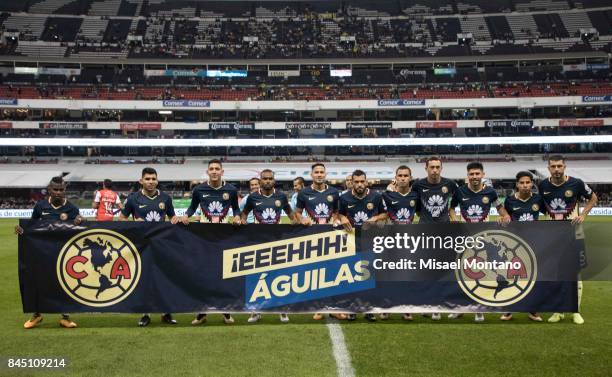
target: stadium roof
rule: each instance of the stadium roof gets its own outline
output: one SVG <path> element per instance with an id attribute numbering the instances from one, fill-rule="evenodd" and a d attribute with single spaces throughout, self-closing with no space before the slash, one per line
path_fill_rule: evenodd
<path id="1" fill-rule="evenodd" d="M 47 186 L 52 177 L 61 176 L 62 172 L 58 170 L 22 170 L 18 171 L 12 170 L 6 170 L 2 169 L 0 176 L 0 188 L 38 188 Z M 53 168 L 57 169 L 57 165 Z M 31 167 L 31 164 L 26 166 Z M 11 168 L 15 168 L 13 165 Z"/>

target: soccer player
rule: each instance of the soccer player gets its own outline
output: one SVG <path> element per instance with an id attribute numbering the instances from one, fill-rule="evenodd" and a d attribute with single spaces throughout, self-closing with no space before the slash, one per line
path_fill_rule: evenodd
<path id="1" fill-rule="evenodd" d="M 504 207 L 510 216 L 512 221 L 538 221 L 540 213 L 544 208 L 542 197 L 538 194 L 533 192 L 533 175 L 527 171 L 522 171 L 516 174 L 516 190 L 511 196 L 507 197 L 504 203 Z M 529 312 L 528 317 L 531 321 L 541 322 L 542 318 L 534 312 Z M 505 313 L 499 318 L 503 321 L 508 321 L 512 319 L 512 313 Z"/>
<path id="2" fill-rule="evenodd" d="M 236 187 L 222 180 L 224 172 L 221 161 L 217 159 L 213 159 L 208 162 L 207 174 L 208 176 L 208 181 L 194 187 L 190 205 L 185 215 L 181 218 L 181 222 L 185 225 L 189 225 L 189 220 L 196 212 L 199 206 L 202 214 L 200 218 L 200 222 L 205 223 L 221 223 L 229 221 L 228 216 L 230 208 L 234 215 L 232 221 L 235 225 L 240 225 L 240 221 L 238 199 L 238 193 Z M 191 323 L 193 325 L 199 325 L 207 321 L 207 314 L 200 312 Z M 229 324 L 233 324 L 234 320 L 228 312 L 223 314 L 224 323 Z"/>
<path id="3" fill-rule="evenodd" d="M 291 220 L 292 224 L 300 224 L 299 219 L 292 210 L 285 194 L 275 189 L 275 180 L 273 171 L 269 169 L 264 169 L 260 174 L 260 189 L 250 194 L 240 215 L 242 224 L 246 224 L 247 214 L 252 211 L 255 219 L 255 223 L 272 225 L 280 223 L 282 211 L 284 210 Z M 261 318 L 261 313 L 252 313 L 248 320 L 249 323 L 257 323 Z M 280 321 L 284 323 L 289 322 L 289 316 L 285 313 L 280 313 Z"/>
<path id="4" fill-rule="evenodd" d="M 412 179 L 411 170 L 407 165 L 401 165 L 396 169 L 395 178 L 382 195 L 385 209 L 385 213 L 379 216 L 380 221 L 390 220 L 394 224 L 411 224 L 418 208 L 418 196 L 415 192 L 411 190 L 411 183 Z M 411 313 L 404 313 L 403 319 L 409 321 L 413 319 Z M 390 316 L 386 313 L 382 313 L 379 317 L 383 320 L 387 320 Z"/>
<path id="5" fill-rule="evenodd" d="M 411 188 L 418 195 L 419 201 L 418 211 L 419 219 L 419 223 L 445 223 L 450 221 L 449 214 L 449 203 L 457 187 L 455 182 L 440 175 L 443 169 L 440 157 L 433 156 L 426 159 L 425 166 L 427 177 L 416 181 Z M 431 319 L 438 322 L 441 318 L 440 313 L 431 313 Z"/>
<path id="6" fill-rule="evenodd" d="M 51 220 L 70 221 L 77 225 L 81 224 L 83 220 L 79 213 L 79 209 L 65 198 L 66 184 L 61 176 L 57 176 L 52 178 L 47 187 L 48 198 L 38 201 L 35 205 L 30 219 L 37 220 Z M 24 329 L 30 329 L 36 327 L 42 322 L 43 318 L 42 314 L 37 312 L 29 320 L 24 323 Z M 61 318 L 59 322 L 60 326 L 66 328 L 76 328 L 77 324 L 71 320 L 68 314 L 62 314 Z M 24 230 L 18 224 L 15 228 L 15 233 L 19 235 L 23 234 Z"/>
<path id="7" fill-rule="evenodd" d="M 113 221 L 115 213 L 114 208 L 117 207 L 120 211 L 123 207 L 120 197 L 116 192 L 112 190 L 112 180 L 106 178 L 103 183 L 103 189 L 96 192 L 94 200 L 91 207 L 96 210 L 96 221 Z"/>
<path id="8" fill-rule="evenodd" d="M 352 180 L 354 175 L 350 174 L 345 178 L 344 186 L 345 184 L 345 190 L 341 192 L 341 195 L 352 190 L 353 186 Z"/>
<path id="9" fill-rule="evenodd" d="M 297 216 L 301 218 L 301 224 L 308 226 L 315 224 L 331 224 L 337 219 L 339 192 L 336 188 L 328 186 L 326 182 L 326 169 L 324 164 L 320 163 L 316 163 L 311 166 L 311 177 L 313 183 L 309 186 L 302 189 L 299 192 L 296 199 L 296 207 Z M 336 314 L 329 315 L 340 320 L 346 319 L 346 315 L 341 313 Z M 314 320 L 319 320 L 323 319 L 322 313 L 316 313 L 312 316 Z M 294 190 L 295 188 L 295 179 L 294 181 Z"/>
<path id="10" fill-rule="evenodd" d="M 487 221 L 492 206 L 495 206 L 499 214 L 498 223 L 503 224 L 510 222 L 510 217 L 500 201 L 496 192 L 492 187 L 484 185 L 483 180 L 485 175 L 483 165 L 479 162 L 472 162 L 467 165 L 467 175 L 468 183 L 458 188 L 453 195 L 451 202 L 451 208 L 449 215 L 452 222 L 458 222 L 461 220 L 455 213 L 454 208 L 459 205 L 461 216 L 466 223 L 475 223 Z M 484 313 L 475 313 L 475 321 L 480 322 L 484 321 Z M 448 319 L 457 319 L 463 315 L 460 313 L 450 313 Z"/>
<path id="11" fill-rule="evenodd" d="M 241 200 L 239 204 L 240 213 L 243 210 L 249 197 L 251 193 L 259 191 L 260 187 L 260 183 L 259 178 L 255 177 L 249 180 L 249 194 L 245 195 Z M 247 218 L 246 223 L 251 224 L 255 222 L 252 210 L 248 215 Z M 239 216 L 239 214 L 236 215 Z"/>
<path id="12" fill-rule="evenodd" d="M 158 222 L 165 221 L 166 217 L 170 219 L 171 223 L 175 224 L 179 222 L 179 218 L 175 214 L 172 199 L 166 194 L 157 189 L 158 183 L 157 173 L 155 169 L 146 166 L 142 171 L 140 182 L 142 188 L 138 191 L 130 194 L 127 199 L 124 208 L 120 211 L 119 221 L 127 221 L 131 215 L 135 221 Z M 178 322 L 173 318 L 171 313 L 166 313 L 161 316 L 162 323 L 175 324 Z M 138 322 L 139 327 L 144 327 L 150 324 L 151 319 L 149 314 L 144 314 Z"/>
<path id="13" fill-rule="evenodd" d="M 304 189 L 305 185 L 305 181 L 303 177 L 298 177 L 293 180 L 293 191 L 294 191 L 291 197 L 290 204 L 292 208 L 292 210 L 296 211 L 297 198 L 300 191 Z"/>
<path id="14" fill-rule="evenodd" d="M 539 183 L 539 191 L 543 198 L 546 212 L 552 220 L 559 221 L 571 219 L 573 224 L 582 224 L 589 213 L 597 202 L 597 197 L 590 187 L 580 179 L 567 176 L 565 173 L 566 166 L 564 157 L 560 155 L 551 155 L 548 160 L 548 169 L 551 177 Z M 584 254 L 584 240 L 576 240 L 581 248 L 581 268 L 586 266 L 586 257 Z M 547 321 L 553 323 L 558 322 L 564 318 L 563 313 L 554 313 Z M 579 312 L 573 313 L 572 317 L 574 324 L 583 324 L 584 320 Z M 583 285 L 581 280 L 577 280 L 578 296 L 578 308 L 580 308 Z M 588 200 L 581 213 L 579 213 L 578 202 L 583 199 Z"/>
<path id="15" fill-rule="evenodd" d="M 303 177 L 298 177 L 293 180 L 293 188 L 294 192 L 291 197 L 290 202 L 291 207 L 294 212 L 296 211 L 297 205 L 297 199 L 300 192 L 304 189 L 305 185 L 305 181 Z M 308 218 L 308 215 L 306 213 L 302 213 L 302 218 Z"/>
<path id="16" fill-rule="evenodd" d="M 341 195 L 339 201 L 339 223 L 349 232 L 356 228 L 361 227 L 365 222 L 369 222 L 373 223 L 379 221 L 383 218 L 385 209 L 381 194 L 369 189 L 367 180 L 366 173 L 361 170 L 355 170 L 352 174 L 352 190 Z M 374 314 L 368 313 L 364 315 L 367 320 L 372 322 L 376 320 Z M 356 319 L 356 314 L 349 314 L 348 319 L 352 321 Z"/>

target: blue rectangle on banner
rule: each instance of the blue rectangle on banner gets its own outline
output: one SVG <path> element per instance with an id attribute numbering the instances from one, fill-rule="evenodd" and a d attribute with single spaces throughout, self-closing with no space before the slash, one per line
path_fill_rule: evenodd
<path id="1" fill-rule="evenodd" d="M 18 105 L 18 99 L 0 99 L 0 105 Z"/>
<path id="2" fill-rule="evenodd" d="M 612 95 L 603 95 L 601 96 L 584 96 L 582 97 L 582 101 L 583 103 L 596 102 L 608 102 L 612 101 Z"/>
<path id="3" fill-rule="evenodd" d="M 298 302 L 302 302 L 375 288 L 376 283 L 370 267 L 371 263 L 365 254 L 359 253 L 349 257 L 311 264 L 277 270 L 266 273 L 250 275 L 245 278 L 245 307 L 249 310 L 256 310 L 277 307 Z"/>

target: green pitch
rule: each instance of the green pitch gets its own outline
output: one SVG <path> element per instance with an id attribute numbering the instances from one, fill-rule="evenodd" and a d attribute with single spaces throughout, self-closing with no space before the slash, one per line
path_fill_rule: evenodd
<path id="1" fill-rule="evenodd" d="M 76 329 L 63 329 L 58 326 L 59 315 L 47 315 L 39 328 L 24 331 L 22 324 L 30 316 L 22 313 L 17 274 L 17 238 L 12 234 L 16 220 L 1 220 L 0 225 L 0 300 L 2 307 L 0 314 L 0 358 L 15 357 L 63 357 L 68 359 L 68 369 L 56 372 L 8 370 L 5 365 L 0 366 L 0 376 L 50 375 L 59 376 L 331 376 L 337 375 L 331 340 L 325 322 L 314 322 L 308 315 L 292 315 L 290 324 L 280 324 L 276 315 L 266 315 L 260 324 L 247 325 L 245 315 L 236 316 L 237 324 L 230 326 L 224 325 L 219 315 L 210 315 L 209 323 L 198 327 L 191 327 L 192 314 L 178 314 L 178 326 L 161 325 L 156 314 L 149 328 L 136 327 L 139 315 L 77 314 L 72 316 L 80 327 Z M 579 327 L 567 319 L 561 324 L 532 323 L 522 314 L 517 314 L 509 324 L 500 322 L 497 315 L 488 314 L 484 324 L 474 324 L 470 315 L 456 321 L 444 319 L 436 324 L 417 315 L 413 323 L 403 322 L 398 314 L 386 322 L 368 323 L 361 319 L 341 325 L 355 372 L 357 376 L 578 376 L 608 376 L 612 367 L 611 347 L 612 341 L 612 282 L 586 282 L 582 308 L 586 323 Z M 592 218 L 587 227 L 588 248 L 610 249 L 612 218 Z"/>

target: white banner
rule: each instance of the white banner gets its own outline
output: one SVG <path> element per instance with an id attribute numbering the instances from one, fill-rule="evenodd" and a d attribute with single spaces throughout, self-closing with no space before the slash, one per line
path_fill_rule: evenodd
<path id="1" fill-rule="evenodd" d="M 0 212 L 0 218 L 31 218 L 33 209 L 2 209 Z M 93 218 L 96 214 L 96 210 L 92 209 L 80 209 L 81 216 L 88 218 Z M 187 208 L 175 208 L 175 212 L 177 216 L 183 216 L 186 212 Z M 114 218 L 118 218 L 117 214 Z"/>
<path id="2" fill-rule="evenodd" d="M 510 108 L 541 107 L 572 106 L 587 103 L 610 102 L 603 96 L 586 96 L 584 102 L 582 96 L 560 96 L 556 97 L 529 97 L 507 98 L 468 98 L 446 99 L 429 99 L 421 105 L 416 105 L 412 102 L 402 107 L 411 108 L 491 108 L 506 107 Z M 319 110 L 351 110 L 380 109 L 378 100 L 323 100 L 301 101 L 296 100 L 278 101 L 210 101 L 210 110 L 234 110 L 238 108 L 242 110 L 276 110 L 280 111 L 313 108 Z M 75 110 L 99 109 L 120 110 L 160 110 L 165 109 L 163 101 L 115 100 L 87 100 L 19 99 L 19 105 L 24 108 L 45 109 L 64 109 L 69 108 Z M 178 106 L 174 108 L 190 108 L 190 106 Z M 144 74 L 149 74 L 153 72 L 148 70 Z"/>
<path id="3" fill-rule="evenodd" d="M 0 211 L 0 218 L 30 218 L 32 214 L 32 209 L 4 209 Z M 612 207 L 594 207 L 588 216 L 612 216 Z M 81 216 L 89 218 L 95 217 L 95 210 L 91 209 L 80 209 Z M 184 216 L 188 208 L 175 208 L 175 212 L 177 216 Z M 496 208 L 491 208 L 490 215 L 494 217 L 498 215 Z M 458 215 L 460 215 L 459 206 L 455 210 Z M 229 216 L 233 215 L 230 208 Z M 199 215 L 199 210 L 195 213 Z M 285 216 L 284 211 L 282 216 Z"/>
<path id="4" fill-rule="evenodd" d="M 1 128 L 26 129 L 36 129 L 41 128 L 41 124 L 54 125 L 65 124 L 63 125 L 76 124 L 81 125 L 81 128 L 113 130 L 124 129 L 130 125 L 140 125 L 139 130 L 152 129 L 157 129 L 160 124 L 162 130 L 198 130 L 219 129 L 218 125 L 233 123 L 240 125 L 239 129 L 256 129 L 261 130 L 284 129 L 344 129 L 351 128 L 351 124 L 368 124 L 372 128 L 390 128 L 403 129 L 408 128 L 472 128 L 495 127 L 530 127 L 545 127 L 574 126 L 579 127 L 612 126 L 612 118 L 586 118 L 564 119 L 557 118 L 555 119 L 511 120 L 468 120 L 446 121 L 365 121 L 344 122 L 332 121 L 311 122 L 307 121 L 289 122 L 194 122 L 190 123 L 182 122 L 46 122 L 24 121 L 13 121 Z"/>

